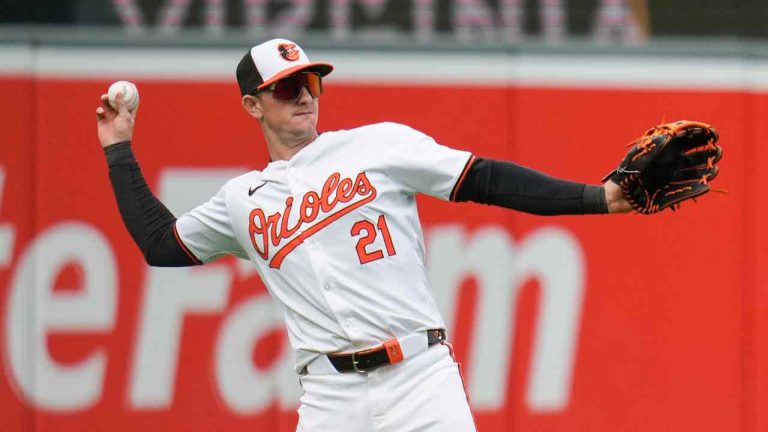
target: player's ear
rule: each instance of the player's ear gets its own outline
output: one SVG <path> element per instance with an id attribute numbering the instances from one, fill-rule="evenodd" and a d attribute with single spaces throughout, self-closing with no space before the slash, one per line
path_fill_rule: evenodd
<path id="1" fill-rule="evenodd" d="M 244 95 L 242 98 L 242 105 L 245 111 L 251 116 L 260 120 L 263 118 L 263 108 L 261 99 L 259 97 L 251 95 Z"/>

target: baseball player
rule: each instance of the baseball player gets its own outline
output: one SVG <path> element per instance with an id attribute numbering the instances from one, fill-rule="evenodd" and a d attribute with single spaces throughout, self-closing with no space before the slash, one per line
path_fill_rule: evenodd
<path id="1" fill-rule="evenodd" d="M 192 266 L 210 262 L 226 254 L 252 261 L 273 298 L 282 308 L 302 388 L 297 431 L 475 431 L 475 427 L 460 373 L 446 340 L 445 325 L 432 296 L 424 264 L 424 245 L 414 197 L 418 192 L 448 201 L 474 201 L 544 215 L 627 212 L 631 207 L 616 184 L 588 185 L 557 179 L 512 163 L 483 158 L 437 144 L 431 137 L 409 127 L 393 123 L 374 124 L 353 129 L 319 133 L 316 128 L 323 78 L 334 70 L 331 64 L 311 62 L 302 48 L 287 39 L 274 39 L 251 48 L 235 68 L 244 110 L 260 124 L 271 160 L 262 170 L 252 171 L 228 181 L 212 199 L 176 219 L 150 191 L 130 148 L 136 113 L 128 111 L 119 96 L 114 110 L 102 94 L 102 105 L 96 109 L 99 139 L 107 157 L 111 181 L 123 221 L 150 266 Z"/>

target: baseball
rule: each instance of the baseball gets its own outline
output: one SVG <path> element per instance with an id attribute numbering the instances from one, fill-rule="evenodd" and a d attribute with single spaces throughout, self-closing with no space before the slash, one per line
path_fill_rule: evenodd
<path id="1" fill-rule="evenodd" d="M 123 92 L 123 100 L 126 107 L 129 111 L 133 111 L 139 104 L 139 95 L 137 87 L 132 83 L 128 81 L 121 81 L 123 80 L 112 83 L 108 90 L 109 104 L 116 109 L 116 105 L 115 103 L 118 93 Z"/>

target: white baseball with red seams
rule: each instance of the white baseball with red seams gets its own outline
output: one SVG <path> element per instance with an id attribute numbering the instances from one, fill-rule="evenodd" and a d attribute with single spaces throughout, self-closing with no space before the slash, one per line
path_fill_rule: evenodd
<path id="1" fill-rule="evenodd" d="M 362 375 L 334 372 L 325 353 L 350 352 L 377 346 L 390 339 L 412 340 L 427 329 L 446 327 L 433 298 L 424 263 L 424 244 L 414 196 L 419 192 L 448 201 L 459 184 L 473 155 L 443 146 L 424 134 L 401 124 L 383 123 L 347 130 L 324 133 L 289 159 L 270 162 L 262 171 L 252 171 L 229 181 L 212 199 L 178 218 L 176 224 L 177 236 L 193 256 L 205 263 L 224 255 L 234 255 L 252 261 L 273 298 L 283 309 L 287 331 L 295 356 L 295 370 L 301 374 L 308 365 L 309 375 L 302 376 L 316 385 L 325 382 L 328 387 L 348 396 L 350 392 L 368 392 L 376 376 L 400 373 L 393 381 L 416 382 L 399 390 L 387 385 L 387 400 L 404 409 L 369 414 L 389 419 L 398 429 L 371 429 L 406 431 L 404 419 L 414 414 L 407 400 L 418 406 L 425 392 L 449 405 L 416 411 L 433 427 L 419 426 L 418 431 L 475 430 L 456 365 L 443 344 L 426 349 L 426 335 L 417 340 L 416 350 L 404 345 L 405 361 Z M 366 421 L 351 414 L 347 416 L 330 415 L 333 404 L 348 404 L 344 397 L 328 399 L 328 411 L 301 403 L 299 430 L 369 430 Z M 445 379 L 419 391 L 418 383 L 433 375 L 447 374 Z M 423 356 L 437 356 L 434 362 L 424 363 Z M 410 362 L 422 363 L 420 367 L 409 367 Z"/>
<path id="2" fill-rule="evenodd" d="M 126 107 L 129 111 L 133 111 L 139 105 L 139 94 L 136 85 L 132 82 L 121 80 L 122 81 L 117 81 L 110 85 L 108 92 L 109 104 L 116 109 L 116 98 L 119 93 L 123 93 L 123 101 Z"/>

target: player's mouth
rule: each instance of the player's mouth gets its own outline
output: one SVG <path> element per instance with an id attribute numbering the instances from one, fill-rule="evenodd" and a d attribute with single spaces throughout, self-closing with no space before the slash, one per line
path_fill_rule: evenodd
<path id="1" fill-rule="evenodd" d="M 312 111 L 305 111 L 303 112 L 299 112 L 294 114 L 294 116 L 305 116 L 314 114 L 314 112 Z"/>

